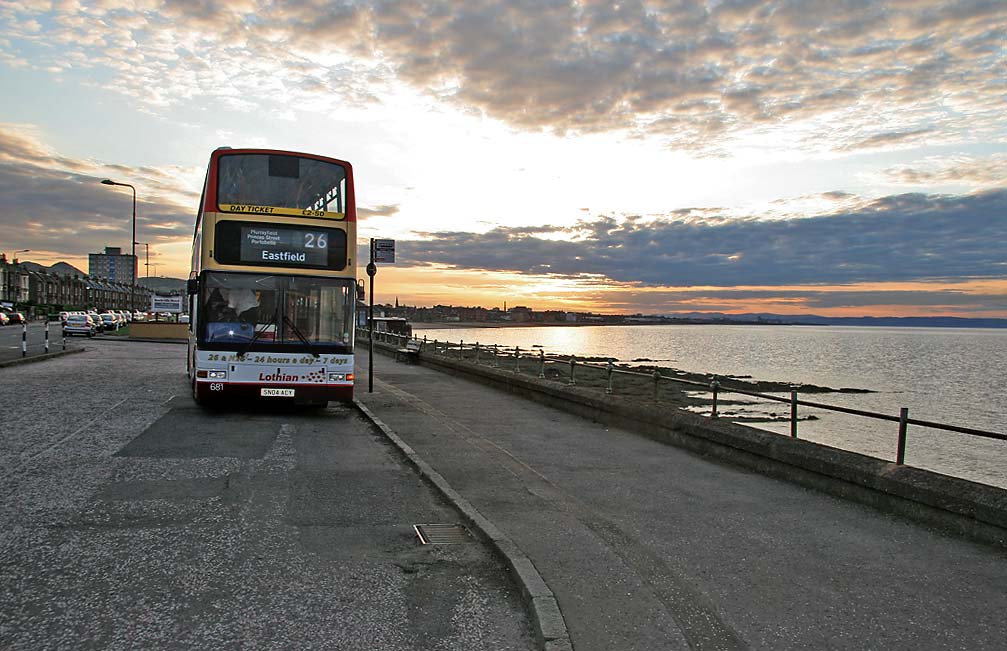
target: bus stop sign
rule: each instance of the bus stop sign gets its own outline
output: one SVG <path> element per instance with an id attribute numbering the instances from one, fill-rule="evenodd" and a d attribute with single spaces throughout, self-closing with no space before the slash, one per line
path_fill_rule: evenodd
<path id="1" fill-rule="evenodd" d="M 372 261 L 376 263 L 395 263 L 395 240 L 389 239 L 375 239 L 373 246 L 373 256 Z"/>

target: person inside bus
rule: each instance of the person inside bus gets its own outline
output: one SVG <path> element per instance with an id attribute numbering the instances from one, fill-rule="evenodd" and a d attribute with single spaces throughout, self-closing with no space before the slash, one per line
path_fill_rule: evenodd
<path id="1" fill-rule="evenodd" d="M 236 288 L 229 292 L 227 298 L 227 306 L 235 315 L 237 320 L 250 323 L 257 323 L 258 309 L 260 305 L 260 301 L 257 293 L 247 288 Z"/>
<path id="2" fill-rule="evenodd" d="M 208 297 L 206 306 L 207 318 L 208 322 L 227 322 L 237 320 L 237 313 L 229 305 L 227 294 L 229 294 L 228 290 L 219 288 L 214 288 Z"/>
<path id="3" fill-rule="evenodd" d="M 214 288 L 209 295 L 205 307 L 207 317 L 206 332 L 207 341 L 243 341 L 250 337 L 253 329 L 250 325 L 244 328 L 237 322 L 237 315 L 233 308 L 229 307 L 227 297 L 228 289 Z"/>

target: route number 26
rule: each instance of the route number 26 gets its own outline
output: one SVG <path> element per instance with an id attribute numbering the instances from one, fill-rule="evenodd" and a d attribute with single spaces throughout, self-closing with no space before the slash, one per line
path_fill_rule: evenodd
<path id="1" fill-rule="evenodd" d="M 314 233 L 308 232 L 304 234 L 304 248 L 327 248 L 327 233 Z"/>

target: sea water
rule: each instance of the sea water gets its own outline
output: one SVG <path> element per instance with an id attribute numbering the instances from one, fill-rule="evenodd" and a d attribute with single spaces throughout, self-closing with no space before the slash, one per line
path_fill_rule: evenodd
<path id="1" fill-rule="evenodd" d="M 744 377 L 760 380 L 870 390 L 867 394 L 828 393 L 803 395 L 801 399 L 899 416 L 900 407 L 909 408 L 909 417 L 1007 434 L 1007 329 L 891 328 L 821 326 L 657 325 L 653 326 L 607 326 L 419 329 L 414 334 L 432 339 L 531 349 L 539 345 L 549 354 L 616 358 L 621 363 L 654 363 L 691 372 Z M 916 426 L 909 426 L 906 464 L 1007 488 L 1007 442 Z M 888 460 L 895 460 L 898 424 L 801 406 L 798 415 L 818 418 L 799 422 L 799 437 Z M 789 405 L 729 394 L 722 398 L 736 403 L 720 407 L 742 417 L 766 418 L 789 415 Z M 788 422 L 760 422 L 751 425 L 789 435 Z"/>

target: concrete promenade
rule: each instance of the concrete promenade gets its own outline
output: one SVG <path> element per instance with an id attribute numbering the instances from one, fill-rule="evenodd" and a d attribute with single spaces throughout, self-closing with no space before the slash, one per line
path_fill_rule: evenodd
<path id="1" fill-rule="evenodd" d="M 1007 558 L 1002 550 L 967 541 L 876 510 L 706 458 L 632 433 L 591 422 L 437 370 L 403 364 L 379 354 L 375 359 L 375 393 L 367 394 L 366 349 L 358 355 L 357 397 L 527 555 L 555 595 L 575 650 L 714 649 L 994 649 L 1007 640 Z"/>

